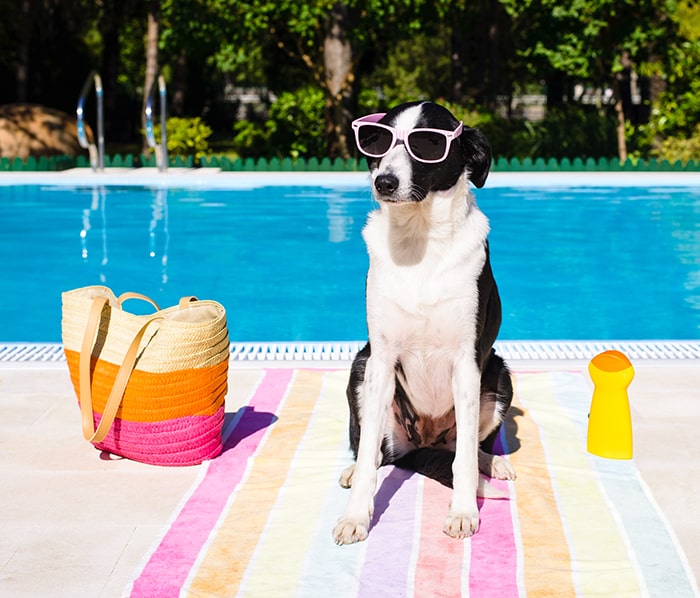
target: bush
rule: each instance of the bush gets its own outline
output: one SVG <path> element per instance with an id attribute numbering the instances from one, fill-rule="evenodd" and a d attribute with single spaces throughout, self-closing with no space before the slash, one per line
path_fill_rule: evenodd
<path id="1" fill-rule="evenodd" d="M 700 124 L 697 124 L 691 137 L 669 137 L 663 140 L 659 149 L 654 150 L 653 154 L 660 159 L 668 160 L 671 164 L 677 161 L 686 162 L 693 160 L 700 160 Z"/>
<path id="2" fill-rule="evenodd" d="M 199 118 L 183 118 L 171 117 L 166 120 L 166 143 L 169 156 L 179 156 L 186 157 L 192 155 L 198 160 L 207 155 L 209 148 L 208 138 L 212 135 L 212 129 Z M 161 125 L 154 125 L 154 134 L 157 141 L 161 138 Z"/>
<path id="3" fill-rule="evenodd" d="M 322 90 L 316 87 L 307 86 L 294 91 L 281 94 L 271 106 L 267 120 L 261 123 L 247 120 L 237 122 L 234 126 L 234 147 L 242 157 L 261 156 L 293 157 L 292 159 L 314 157 L 321 158 L 326 155 L 325 122 L 325 98 Z"/>

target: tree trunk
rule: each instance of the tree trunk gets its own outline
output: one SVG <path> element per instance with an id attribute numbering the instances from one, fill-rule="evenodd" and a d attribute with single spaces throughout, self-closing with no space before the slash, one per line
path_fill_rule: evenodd
<path id="1" fill-rule="evenodd" d="M 643 95 L 644 105 L 644 112 L 640 122 L 648 122 L 652 107 L 655 105 L 658 99 L 665 90 L 667 85 L 666 80 L 660 73 L 661 69 L 654 69 L 654 72 L 649 79 L 646 85 L 645 95 Z M 652 147 L 657 150 L 661 148 L 662 143 L 662 139 L 657 129 L 657 131 L 652 142 Z M 660 59 L 655 55 L 651 55 L 649 62 L 660 62 Z"/>
<path id="2" fill-rule="evenodd" d="M 615 75 L 617 84 L 615 109 L 617 118 L 617 136 L 618 156 L 621 164 L 627 159 L 626 136 L 625 137 L 626 121 L 631 115 L 632 108 L 631 85 L 631 79 L 632 63 L 628 53 L 624 51 L 621 58 L 621 62 L 623 69 Z"/>
<path id="3" fill-rule="evenodd" d="M 324 42 L 324 75 L 327 92 L 326 109 L 326 130 L 327 144 L 330 157 L 340 157 L 347 159 L 350 155 L 347 132 L 347 125 L 349 118 L 349 112 L 346 107 L 352 96 L 352 90 L 354 78 L 353 67 L 353 54 L 351 45 L 346 35 L 346 31 L 349 26 L 349 14 L 348 7 L 341 2 L 337 2 L 331 9 L 326 22 L 326 32 Z"/>
<path id="4" fill-rule="evenodd" d="M 625 118 L 622 98 L 618 97 L 615 104 L 615 108 L 617 119 L 617 135 L 618 157 L 621 164 L 625 162 L 627 158 L 627 153 L 625 131 Z"/>
<path id="5" fill-rule="evenodd" d="M 145 111 L 147 102 L 158 73 L 158 48 L 159 26 L 159 2 L 156 0 L 150 0 L 148 8 L 148 17 L 146 47 L 146 63 L 144 89 L 141 118 L 142 124 L 142 128 L 144 131 L 146 126 Z M 146 153 L 150 151 L 144 134 L 142 142 L 143 152 Z M 157 100 L 152 106 L 159 106 Z"/>

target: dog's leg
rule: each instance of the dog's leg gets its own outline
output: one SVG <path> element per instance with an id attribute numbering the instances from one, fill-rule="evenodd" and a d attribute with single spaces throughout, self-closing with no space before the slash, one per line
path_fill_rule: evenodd
<path id="1" fill-rule="evenodd" d="M 452 385 L 455 407 L 457 439 L 453 469 L 453 494 L 448 514 L 444 526 L 444 533 L 455 538 L 464 538 L 473 535 L 479 528 L 479 517 L 477 505 L 477 491 L 479 478 L 478 469 L 478 441 L 480 382 L 480 372 L 472 355 L 467 351 L 463 351 L 455 363 Z"/>
<path id="2" fill-rule="evenodd" d="M 480 434 L 480 441 L 496 433 L 502 423 L 503 418 L 498 401 L 489 395 L 491 394 L 482 389 L 480 409 L 480 422 L 479 426 Z M 478 453 L 478 462 L 480 471 L 489 477 L 506 480 L 514 480 L 516 476 L 515 470 L 508 460 L 501 456 L 492 454 L 484 450 L 480 447 Z"/>
<path id="3" fill-rule="evenodd" d="M 491 454 L 491 449 L 497 433 L 505 417 L 507 411 L 512 401 L 513 389 L 509 370 L 502 359 L 492 351 L 485 370 L 482 372 L 480 406 L 479 438 L 481 444 L 478 456 L 480 471 L 489 477 L 507 480 L 514 480 L 516 476 L 515 470 L 509 461 L 503 457 Z"/>
<path id="4" fill-rule="evenodd" d="M 386 427 L 386 420 L 393 398 L 395 387 L 394 361 L 382 359 L 374 353 L 367 362 L 364 380 L 359 388 L 360 400 L 361 428 L 356 464 L 350 473 L 351 483 L 350 497 L 344 513 L 338 521 L 333 531 L 333 536 L 337 544 L 350 544 L 366 539 L 374 507 L 374 495 L 376 490 L 377 470 L 381 462 L 381 446 Z"/>

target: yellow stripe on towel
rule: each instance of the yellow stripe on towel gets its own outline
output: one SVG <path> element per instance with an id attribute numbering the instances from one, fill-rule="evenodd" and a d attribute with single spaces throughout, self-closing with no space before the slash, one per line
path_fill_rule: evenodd
<path id="1" fill-rule="evenodd" d="M 234 596 L 238 590 L 250 561 L 256 549 L 260 535 L 266 527 L 269 514 L 277 501 L 279 490 L 283 485 L 298 444 L 306 431 L 321 388 L 322 377 L 317 372 L 300 370 L 296 375 L 284 403 L 278 413 L 278 418 L 258 454 L 252 457 L 244 484 L 228 506 L 227 512 L 214 530 L 215 534 L 204 555 L 188 589 L 192 595 Z M 287 547 L 296 542 L 296 538 L 289 538 Z M 276 575 L 274 569 L 269 569 L 269 575 Z"/>
<path id="2" fill-rule="evenodd" d="M 325 505 L 329 484 L 337 484 L 337 454 L 348 444 L 346 417 L 337 417 L 343 410 L 343 405 L 338 403 L 338 398 L 343 396 L 348 376 L 347 371 L 326 373 L 321 395 L 314 409 L 312 418 L 291 464 L 289 475 L 274 507 L 247 574 L 242 589 L 247 596 L 285 596 L 299 582 L 315 536 L 317 517 Z M 326 531 L 330 542 L 331 532 L 330 528 Z"/>
<path id="3" fill-rule="evenodd" d="M 546 377 L 522 376 L 519 381 L 519 396 L 525 408 L 529 409 L 535 422 L 539 428 L 560 514 L 563 521 L 573 561 L 576 565 L 573 574 L 578 595 L 638 596 L 642 594 L 635 570 L 630 562 L 627 543 L 614 519 L 585 449 L 585 440 L 571 419 L 562 409 L 554 395 L 555 373 Z M 550 524 L 558 520 L 556 512 L 552 512 Z M 558 384 L 560 393 L 567 390 Z M 518 478 L 518 485 L 527 474 Z"/>

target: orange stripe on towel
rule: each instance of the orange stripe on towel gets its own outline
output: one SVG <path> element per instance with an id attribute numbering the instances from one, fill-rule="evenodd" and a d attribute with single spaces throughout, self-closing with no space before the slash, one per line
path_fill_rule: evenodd
<path id="1" fill-rule="evenodd" d="M 279 492 L 285 481 L 298 446 L 306 431 L 322 387 L 322 378 L 318 373 L 302 370 L 297 373 L 287 397 L 270 432 L 259 453 L 250 459 L 246 482 L 227 507 L 227 513 L 217 526 L 217 532 L 211 544 L 206 548 L 200 565 L 189 587 L 183 588 L 183 594 L 198 596 L 234 596 L 237 592 L 278 497 Z M 290 546 L 294 545 L 294 538 L 290 538 Z"/>
<path id="2" fill-rule="evenodd" d="M 227 389 L 228 359 L 213 366 L 160 373 L 156 373 L 133 370 L 116 417 L 134 422 L 154 422 L 191 416 L 212 416 L 223 404 Z M 92 385 L 92 397 L 93 411 L 100 414 L 104 412 L 105 405 L 119 366 L 103 360 L 93 360 Z M 79 353 L 67 349 L 65 353 L 76 395 L 80 398 L 79 385 Z"/>
<path id="3" fill-rule="evenodd" d="M 514 484 L 523 555 L 523 581 L 526 595 L 531 598 L 555 595 L 559 598 L 576 595 L 571 570 L 571 557 L 549 474 L 546 467 L 547 461 L 537 425 L 520 402 L 516 386 L 511 414 L 522 412 L 522 416 L 515 415 L 516 434 L 521 447 L 510 447 L 510 459 L 517 473 L 517 480 Z"/>

